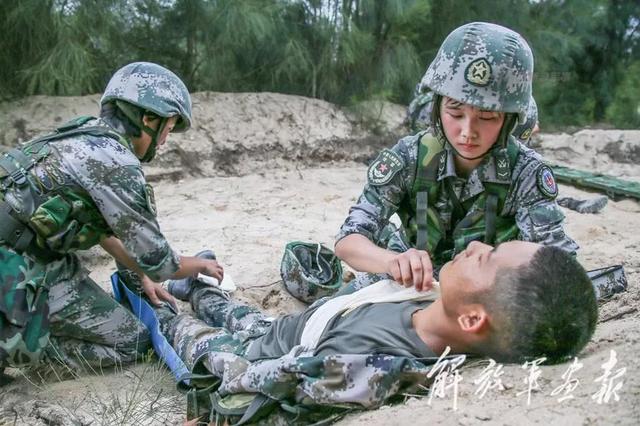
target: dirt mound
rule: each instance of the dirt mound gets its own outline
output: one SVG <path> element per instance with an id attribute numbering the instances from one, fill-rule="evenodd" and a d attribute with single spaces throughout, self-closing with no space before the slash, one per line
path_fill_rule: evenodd
<path id="1" fill-rule="evenodd" d="M 597 130 L 585 129 L 571 135 L 566 133 L 558 134 L 542 134 L 534 140 L 533 147 L 550 161 L 593 172 L 607 174 L 618 177 L 629 178 L 640 181 L 640 130 Z"/>
<path id="2" fill-rule="evenodd" d="M 184 171 L 195 176 L 243 175 L 262 168 L 272 169 L 287 163 L 317 165 L 336 160 L 368 161 L 383 147 L 387 146 L 408 131 L 403 124 L 405 108 L 390 103 L 370 102 L 351 108 L 343 108 L 321 100 L 274 93 L 219 93 L 205 92 L 193 94 L 194 127 L 189 133 L 172 135 L 167 146 L 162 149 L 149 172 L 156 177 L 180 175 Z M 16 102 L 0 104 L 0 145 L 10 146 L 45 132 L 67 120 L 79 115 L 94 115 L 98 113 L 99 94 L 81 97 L 31 97 Z"/>
<path id="3" fill-rule="evenodd" d="M 340 107 L 322 100 L 274 93 L 224 93 L 205 92 L 193 94 L 194 127 L 188 133 L 172 135 L 166 146 L 162 148 L 152 166 L 146 166 L 151 181 L 165 177 L 176 178 L 186 175 L 201 176 L 243 175 L 262 170 L 272 170 L 276 167 L 293 168 L 300 166 L 319 166 L 332 161 L 353 161 L 366 163 L 373 158 L 380 149 L 393 145 L 398 138 L 409 132 L 404 124 L 405 110 L 403 106 L 382 102 L 367 102 L 351 108 Z M 640 179 L 640 131 L 592 130 L 587 129 L 571 134 L 541 134 L 534 139 L 533 147 L 549 161 L 595 172 Z M 35 96 L 12 102 L 0 104 L 0 150 L 46 132 L 67 120 L 79 115 L 96 115 L 99 108 L 99 94 L 80 97 L 53 97 Z"/>

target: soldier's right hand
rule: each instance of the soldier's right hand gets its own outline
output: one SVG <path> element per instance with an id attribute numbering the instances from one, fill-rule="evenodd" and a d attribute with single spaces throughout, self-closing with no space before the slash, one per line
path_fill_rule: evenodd
<path id="1" fill-rule="evenodd" d="M 412 248 L 403 253 L 400 253 L 387 262 L 387 272 L 398 282 L 402 284 L 406 287 L 414 286 L 419 291 L 425 291 L 430 290 L 433 286 L 433 267 L 428 252 Z"/>
<path id="2" fill-rule="evenodd" d="M 216 260 L 210 259 L 201 259 L 202 263 L 202 267 L 200 273 L 215 278 L 221 283 L 224 276 L 224 272 L 223 268 Z"/>

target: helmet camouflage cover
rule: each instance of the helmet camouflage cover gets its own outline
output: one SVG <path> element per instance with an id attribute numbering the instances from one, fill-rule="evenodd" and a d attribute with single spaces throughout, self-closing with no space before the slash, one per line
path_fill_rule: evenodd
<path id="1" fill-rule="evenodd" d="M 165 118 L 178 115 L 180 118 L 172 131 L 176 132 L 186 131 L 192 124 L 192 107 L 191 98 L 186 86 L 178 76 L 169 70 L 157 64 L 146 62 L 135 62 L 124 66 L 115 73 L 110 80 L 100 101 L 101 105 L 113 101 L 124 101 Z"/>
<path id="2" fill-rule="evenodd" d="M 420 83 L 421 88 L 427 87 L 436 93 L 485 110 L 518 113 L 520 123 L 524 123 L 532 92 L 533 56 L 530 48 L 522 36 L 507 28 L 492 23 L 476 22 L 464 25 L 456 29 L 447 36 Z"/>
<path id="3" fill-rule="evenodd" d="M 342 283 L 342 267 L 340 261 L 330 249 L 319 243 L 307 243 L 297 241 L 286 244 L 281 264 L 281 276 L 285 287 L 292 296 L 306 303 L 312 303 L 320 298 L 334 294 L 340 287 Z"/>

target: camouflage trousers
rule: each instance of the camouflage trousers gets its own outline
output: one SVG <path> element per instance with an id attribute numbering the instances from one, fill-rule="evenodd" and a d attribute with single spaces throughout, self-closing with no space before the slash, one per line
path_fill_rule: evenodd
<path id="1" fill-rule="evenodd" d="M 156 311 L 161 325 L 161 329 L 180 357 L 191 371 L 200 357 L 209 352 L 226 352 L 241 356 L 245 354 L 249 343 L 255 338 L 264 334 L 272 324 L 265 314 L 258 309 L 230 299 L 219 290 L 205 287 L 195 289 L 191 296 L 191 305 L 197 319 L 192 314 L 182 313 L 174 316 L 167 307 L 160 308 Z"/>
<path id="2" fill-rule="evenodd" d="M 55 276 L 54 280 L 45 280 L 48 293 L 49 327 L 50 331 L 49 342 L 44 351 L 43 362 L 61 362 L 74 369 L 89 367 L 106 367 L 133 361 L 150 348 L 150 340 L 148 332 L 142 323 L 130 312 L 118 303 L 89 277 L 87 271 L 80 266 L 78 258 L 71 254 L 60 260 L 44 265 L 22 256 L 0 245 L 0 256 L 3 260 L 0 266 L 0 278 L 3 282 L 21 277 L 28 276 L 30 271 L 43 274 L 47 277 Z M 2 320 L 0 313 L 0 325 Z"/>

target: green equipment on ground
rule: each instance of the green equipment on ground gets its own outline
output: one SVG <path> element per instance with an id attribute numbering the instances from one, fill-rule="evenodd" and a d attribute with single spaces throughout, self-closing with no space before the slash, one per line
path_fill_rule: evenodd
<path id="1" fill-rule="evenodd" d="M 285 287 L 292 296 L 306 303 L 312 303 L 323 297 L 333 295 L 342 286 L 342 267 L 340 261 L 330 249 L 319 243 L 310 243 L 295 241 L 286 245 L 281 264 L 281 276 Z"/>
<path id="2" fill-rule="evenodd" d="M 593 284 L 596 294 L 597 301 L 610 298 L 613 294 L 626 291 L 628 285 L 626 275 L 622 265 L 613 265 L 589 271 L 587 273 Z"/>
<path id="3" fill-rule="evenodd" d="M 554 165 L 552 168 L 557 181 L 579 187 L 593 189 L 603 193 L 613 199 L 624 197 L 634 198 L 640 200 L 640 183 L 621 179 L 604 174 L 588 172 L 567 167 Z"/>

